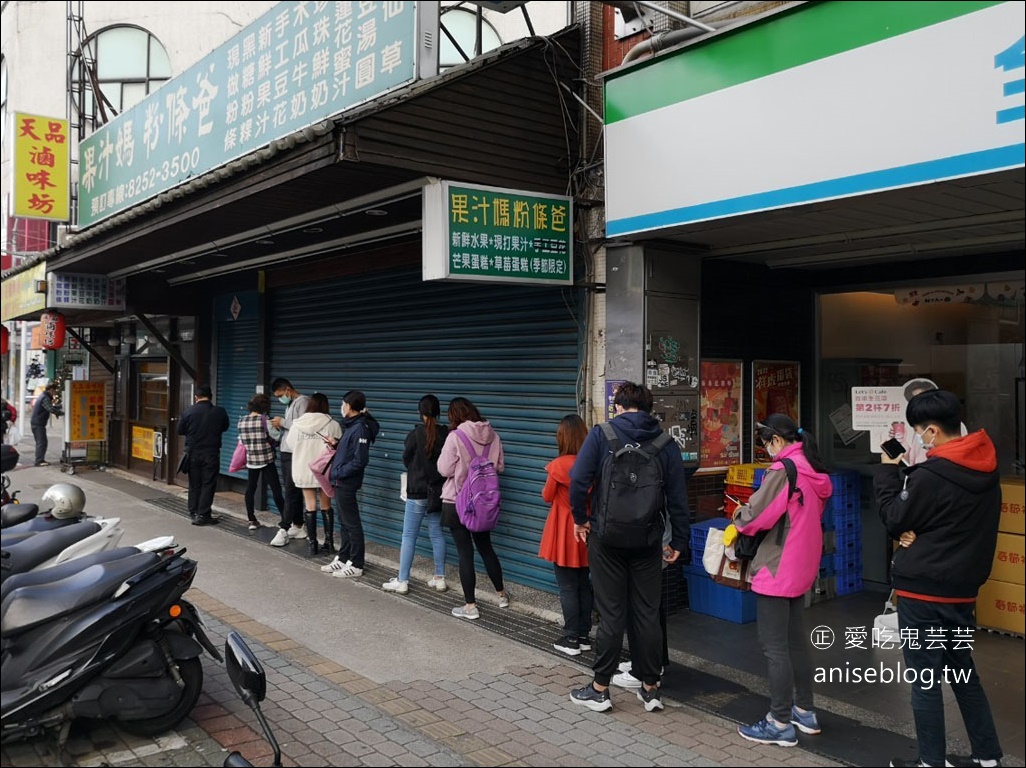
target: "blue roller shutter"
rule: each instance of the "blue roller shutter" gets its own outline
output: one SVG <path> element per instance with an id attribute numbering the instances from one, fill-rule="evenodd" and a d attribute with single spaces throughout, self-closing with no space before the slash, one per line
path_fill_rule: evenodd
<path id="1" fill-rule="evenodd" d="M 404 436 L 418 422 L 417 405 L 422 394 L 433 393 L 442 401 L 443 416 L 448 401 L 455 396 L 469 397 L 492 424 L 503 441 L 506 468 L 501 480 L 504 510 L 493 540 L 510 580 L 554 591 L 551 565 L 536 556 L 548 507 L 539 496 L 546 478 L 544 467 L 556 454 L 555 433 L 560 417 L 577 411 L 578 331 L 573 292 L 559 288 L 422 282 L 419 269 L 407 269 L 273 291 L 270 297 L 272 325 L 271 375 L 287 377 L 304 394 L 320 391 L 329 397 L 333 415 L 338 419 L 341 396 L 349 389 L 362 389 L 382 431 L 372 451 L 361 498 L 361 513 L 368 539 L 399 547 L 404 503 L 398 498 Z M 425 530 L 418 544 L 418 554 L 431 555 Z M 450 561 L 455 562 L 455 551 L 450 541 Z"/>
<path id="2" fill-rule="evenodd" d="M 237 422 L 248 412 L 247 405 L 256 390 L 257 380 L 259 325 L 257 312 L 258 300 L 257 291 L 248 291 L 219 297 L 216 302 L 217 335 L 216 346 L 217 375 L 215 382 L 214 402 L 227 410 L 229 417 L 229 430 L 223 435 L 220 462 L 221 473 L 243 478 L 247 475 L 245 470 L 233 474 L 228 471 L 231 457 L 238 439 Z M 233 319 L 230 307 L 234 299 L 238 299 L 240 305 L 237 319 Z"/>

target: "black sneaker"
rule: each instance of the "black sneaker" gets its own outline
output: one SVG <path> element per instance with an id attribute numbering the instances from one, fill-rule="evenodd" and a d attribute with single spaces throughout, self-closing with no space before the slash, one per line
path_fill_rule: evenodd
<path id="1" fill-rule="evenodd" d="M 1000 759 L 993 760 L 981 760 L 977 758 L 961 755 L 948 755 L 945 760 L 948 764 L 957 768 L 992 768 L 1000 768 L 1002 764 Z"/>
<path id="2" fill-rule="evenodd" d="M 199 526 L 205 526 L 220 524 L 220 518 L 217 518 L 209 516 L 197 516 L 192 521 L 192 525 Z"/>
<path id="3" fill-rule="evenodd" d="M 659 689 L 655 688 L 650 691 L 643 686 L 637 690 L 637 697 L 644 705 L 646 711 L 651 712 L 658 710 L 663 710 L 663 705 L 659 696 Z"/>
<path id="4" fill-rule="evenodd" d="M 579 647 L 582 652 L 591 651 L 592 649 L 592 641 L 590 637 L 586 636 L 582 636 L 577 638 L 577 642 Z"/>
<path id="5" fill-rule="evenodd" d="M 893 768 L 918 768 L 925 765 L 922 761 L 917 758 L 912 760 L 899 758 L 894 758 L 890 760 L 889 765 Z"/>
<path id="6" fill-rule="evenodd" d="M 580 655 L 581 651 L 578 641 L 574 638 L 566 635 L 554 644 L 555 649 L 570 656 Z"/>
<path id="7" fill-rule="evenodd" d="M 609 711 L 612 707 L 612 703 L 610 699 L 608 688 L 601 692 L 597 691 L 590 683 L 582 688 L 572 690 L 570 697 L 572 702 L 585 706 L 594 711 Z"/>

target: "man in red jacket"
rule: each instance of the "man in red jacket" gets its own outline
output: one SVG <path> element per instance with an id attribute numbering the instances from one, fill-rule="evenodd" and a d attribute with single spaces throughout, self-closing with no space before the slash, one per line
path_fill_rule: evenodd
<path id="1" fill-rule="evenodd" d="M 892 561 L 891 580 L 898 597 L 898 614 L 905 665 L 917 673 L 910 692 L 919 749 L 918 760 L 893 759 L 890 766 L 945 766 L 945 724 L 941 683 L 948 682 L 953 689 L 972 747 L 974 765 L 999 766 L 1002 755 L 989 703 L 972 658 L 975 603 L 979 587 L 988 579 L 995 551 L 1001 499 L 995 447 L 983 429 L 961 437 L 960 401 L 953 393 L 935 389 L 915 396 L 907 404 L 906 419 L 929 456 L 923 463 L 901 470 L 901 456 L 891 459 L 884 453 L 874 481 L 880 516 L 890 536 L 902 543 Z"/>

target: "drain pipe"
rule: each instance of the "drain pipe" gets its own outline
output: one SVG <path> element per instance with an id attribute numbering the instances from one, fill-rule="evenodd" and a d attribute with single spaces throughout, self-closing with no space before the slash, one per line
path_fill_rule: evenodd
<path id="1" fill-rule="evenodd" d="M 623 57 L 622 64 L 626 64 L 646 55 L 654 55 L 660 51 L 684 41 L 689 40 L 701 35 L 706 34 L 706 30 L 695 27 L 687 27 L 681 29 L 666 31 L 652 37 L 632 47 Z"/>

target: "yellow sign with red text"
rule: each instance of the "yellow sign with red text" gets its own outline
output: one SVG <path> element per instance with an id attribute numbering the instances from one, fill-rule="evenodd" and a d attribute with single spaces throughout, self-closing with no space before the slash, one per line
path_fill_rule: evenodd
<path id="1" fill-rule="evenodd" d="M 67 120 L 15 112 L 14 155 L 14 216 L 64 222 L 69 219 L 70 203 L 69 164 L 70 157 L 69 124 Z"/>

